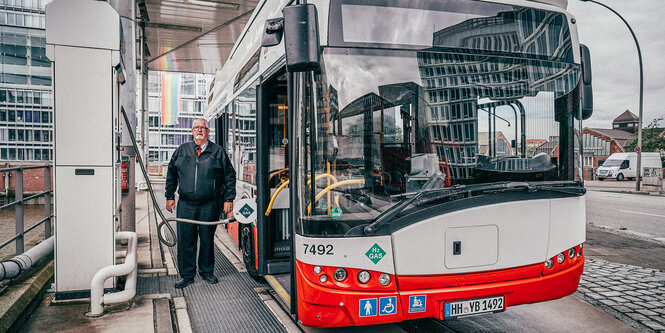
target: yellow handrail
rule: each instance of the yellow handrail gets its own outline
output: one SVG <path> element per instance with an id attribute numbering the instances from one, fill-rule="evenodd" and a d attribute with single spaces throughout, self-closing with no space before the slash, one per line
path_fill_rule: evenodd
<path id="1" fill-rule="evenodd" d="M 265 214 L 268 217 L 272 209 L 273 204 L 279 192 L 289 184 L 289 180 L 288 180 L 284 182 L 277 188 L 270 201 L 266 211 Z"/>
<path id="2" fill-rule="evenodd" d="M 280 185 L 272 196 L 266 211 L 265 215 L 268 217 L 272 209 L 273 204 L 279 192 L 289 184 L 289 180 L 288 180 Z M 333 175 L 329 174 L 324 174 L 316 175 L 315 180 L 319 180 L 320 178 L 324 177 L 332 179 L 336 184 L 337 180 Z M 307 184 L 309 185 L 311 183 L 311 179 Z M 282 169 L 285 170 L 289 170 L 287 169 Z"/>
<path id="3" fill-rule="evenodd" d="M 329 178 L 333 180 L 334 183 L 336 183 L 339 181 L 334 176 L 328 173 L 324 173 L 326 174 L 321 174 L 316 176 L 315 179 L 317 181 L 323 177 Z M 311 184 L 311 180 L 308 180 L 307 185 L 309 185 Z"/>
<path id="4" fill-rule="evenodd" d="M 267 184 L 270 184 L 270 182 L 274 176 L 278 175 L 284 171 L 288 171 L 290 169 L 286 168 L 283 168 L 285 169 L 277 169 L 271 170 L 270 169 L 269 174 L 271 174 L 268 180 Z"/>
<path id="5" fill-rule="evenodd" d="M 320 192 L 316 196 L 314 202 L 315 203 L 325 194 L 331 190 L 337 187 L 345 185 L 354 184 L 364 184 L 366 180 L 362 179 L 353 179 L 351 180 L 346 180 L 340 181 L 329 186 L 325 188 Z M 311 212 L 311 205 L 312 204 L 308 205 L 308 214 L 312 213 Z"/>

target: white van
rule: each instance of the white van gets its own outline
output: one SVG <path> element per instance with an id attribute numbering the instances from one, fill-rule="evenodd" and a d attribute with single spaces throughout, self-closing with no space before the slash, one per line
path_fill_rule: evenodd
<path id="1" fill-rule="evenodd" d="M 597 173 L 598 180 L 603 180 L 606 178 L 614 178 L 618 181 L 624 180 L 626 178 L 636 178 L 637 162 L 637 153 L 633 152 L 629 152 L 627 153 L 614 153 L 598 168 Z M 642 152 L 641 163 L 642 169 L 647 168 L 661 168 L 662 164 L 659 152 Z"/>

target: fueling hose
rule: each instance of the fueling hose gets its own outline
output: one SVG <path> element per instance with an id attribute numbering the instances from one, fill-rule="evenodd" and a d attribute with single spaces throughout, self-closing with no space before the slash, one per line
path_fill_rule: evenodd
<path id="1" fill-rule="evenodd" d="M 201 225 L 217 225 L 230 223 L 235 221 L 234 217 L 217 221 L 200 221 L 173 217 L 169 218 L 166 218 L 160 208 L 154 193 L 152 185 L 149 179 L 147 171 L 143 163 L 135 137 L 133 132 L 132 127 L 123 107 L 121 107 L 121 112 L 125 121 L 132 142 L 135 150 L 137 153 L 136 155 L 149 191 L 155 210 L 159 215 L 162 221 L 158 224 L 157 232 L 159 240 L 168 247 L 174 247 L 177 243 L 177 237 L 175 232 L 169 222 L 171 221 L 182 222 Z M 174 241 L 170 242 L 162 236 L 161 228 L 166 226 Z"/>

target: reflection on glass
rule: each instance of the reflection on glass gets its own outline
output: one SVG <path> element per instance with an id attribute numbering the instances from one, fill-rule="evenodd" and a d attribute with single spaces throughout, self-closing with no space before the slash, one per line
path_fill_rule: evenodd
<path id="1" fill-rule="evenodd" d="M 306 195 L 303 204 L 308 216 L 301 222 L 300 233 L 321 235 L 347 233 L 355 227 L 375 221 L 379 216 L 425 191 L 453 200 L 456 189 L 513 181 L 533 182 L 574 180 L 574 123 L 571 115 L 578 99 L 579 65 L 572 63 L 570 34 L 563 14 L 501 5 L 463 6 L 464 2 L 443 1 L 439 2 L 416 1 L 412 8 L 399 7 L 406 2 L 383 1 L 389 5 L 370 6 L 361 0 L 341 5 L 340 12 L 343 28 L 338 46 L 325 48 L 322 55 L 322 72 L 306 79 L 309 107 L 317 117 L 306 116 L 303 134 L 311 136 L 316 145 L 305 149 L 306 162 L 301 161 L 305 171 L 300 182 Z M 422 14 L 422 20 L 401 20 L 417 13 Z M 373 17 L 371 13 L 386 20 L 359 20 L 360 17 Z M 334 29 L 331 25 L 331 43 L 335 44 Z M 408 22 L 396 29 L 393 22 Z M 337 223 L 318 223 L 332 220 Z"/>

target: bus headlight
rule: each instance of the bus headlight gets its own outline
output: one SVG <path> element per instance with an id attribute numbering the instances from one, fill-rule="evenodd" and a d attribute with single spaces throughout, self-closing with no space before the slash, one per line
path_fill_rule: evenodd
<path id="1" fill-rule="evenodd" d="M 577 251 L 577 256 L 579 257 L 583 256 L 582 255 L 583 244 L 580 244 L 580 248 L 578 252 Z"/>
<path id="2" fill-rule="evenodd" d="M 380 284 L 383 286 L 387 286 L 391 282 L 391 278 L 389 274 L 383 273 L 381 275 L 380 273 L 379 280 L 378 278 Z"/>
<path id="3" fill-rule="evenodd" d="M 319 277 L 319 281 L 322 283 L 326 283 L 328 280 L 328 279 L 327 275 L 324 274 Z"/>
<path id="4" fill-rule="evenodd" d="M 357 276 L 358 281 L 363 284 L 367 283 L 370 279 L 371 277 L 370 273 L 368 271 L 362 270 L 364 271 L 360 271 Z"/>
<path id="5" fill-rule="evenodd" d="M 570 249 L 569 249 L 568 253 L 568 257 L 571 259 L 573 259 L 575 257 L 576 251 L 574 247 Z"/>
<path id="6" fill-rule="evenodd" d="M 334 273 L 334 278 L 339 282 L 344 281 L 347 277 L 347 271 L 343 268 L 338 268 Z"/>
<path id="7" fill-rule="evenodd" d="M 321 268 L 320 266 L 315 266 L 313 269 L 313 273 L 318 275 L 319 274 L 320 274 L 322 269 Z"/>
<path id="8" fill-rule="evenodd" d="M 545 267 L 548 269 L 551 269 L 552 268 L 554 264 L 553 259 L 549 258 L 550 259 L 547 259 L 545 263 Z"/>
<path id="9" fill-rule="evenodd" d="M 564 262 L 565 258 L 565 257 L 564 253 L 559 253 L 557 256 L 557 261 L 560 265 L 561 264 Z"/>

